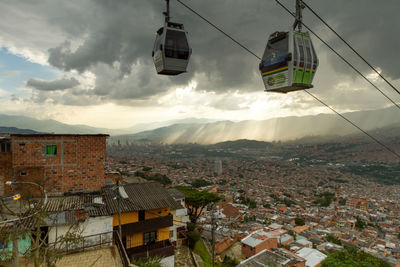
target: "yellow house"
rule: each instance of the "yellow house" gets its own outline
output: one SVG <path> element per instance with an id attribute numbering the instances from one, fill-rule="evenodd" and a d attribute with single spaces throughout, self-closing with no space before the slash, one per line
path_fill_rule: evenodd
<path id="1" fill-rule="evenodd" d="M 154 182 L 147 182 L 145 183 L 133 183 L 121 185 L 121 190 L 126 197 L 120 200 L 121 224 L 122 235 L 121 238 L 126 251 L 130 257 L 142 258 L 158 256 L 165 257 L 174 256 L 174 249 L 170 240 L 170 227 L 174 225 L 172 211 L 182 207 L 171 196 L 168 192 L 161 184 Z M 106 205 L 113 218 L 113 229 L 118 232 L 119 226 L 118 201 L 115 197 L 115 193 L 110 186 L 108 190 L 104 188 Z"/>

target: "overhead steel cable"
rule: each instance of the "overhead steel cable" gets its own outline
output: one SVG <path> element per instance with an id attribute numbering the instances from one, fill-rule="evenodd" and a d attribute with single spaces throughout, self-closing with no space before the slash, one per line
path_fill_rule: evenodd
<path id="1" fill-rule="evenodd" d="M 378 74 L 380 78 L 384 80 L 388 85 L 400 95 L 400 91 L 391 83 L 374 67 L 362 56 L 360 55 L 358 51 L 357 51 L 339 34 L 323 19 L 306 3 L 303 0 L 302 2 L 318 19 L 325 25 L 342 41 L 363 61 L 377 74 Z"/>
<path id="2" fill-rule="evenodd" d="M 239 42 L 224 31 L 218 27 L 210 21 L 197 12 L 187 5 L 181 1 L 179 0 L 176 1 L 178 2 L 195 14 L 212 26 L 217 30 L 223 34 L 234 42 L 242 48 L 254 56 L 261 60 L 262 59 L 253 52 Z"/>
<path id="3" fill-rule="evenodd" d="M 400 110 L 400 106 L 386 94 L 381 90 L 373 83 L 353 65 L 341 55 L 331 46 L 305 24 L 302 21 L 302 25 L 306 28 L 323 43 L 333 52 L 341 59 L 350 67 L 362 77 L 371 85 L 377 90 L 391 102 Z M 296 15 L 292 12 L 278 0 L 274 0 L 291 15 L 296 19 Z"/>
<path id="4" fill-rule="evenodd" d="M 378 144 L 387 150 L 400 159 L 400 154 L 391 149 L 380 141 L 362 129 L 353 122 L 334 109 L 307 90 L 303 90 L 308 94 L 335 113 L 348 122 L 356 128 L 365 134 Z M 236 40 L 224 31 L 204 17 L 187 5 L 180 0 L 176 0 L 181 4 L 193 13 L 198 16 L 217 30 L 222 33 L 238 45 L 258 59 L 260 60 L 262 59 L 249 49 Z M 333 51 L 358 73 L 361 75 L 370 83 L 375 87 L 377 87 L 372 83 L 360 72 L 345 59 L 339 54 L 317 35 L 303 23 L 302 24 L 322 42 L 326 45 Z M 275 1 L 282 6 L 285 10 L 295 17 L 293 13 L 277 0 Z M 400 107 L 389 98 L 387 98 L 393 102 L 400 110 Z"/>

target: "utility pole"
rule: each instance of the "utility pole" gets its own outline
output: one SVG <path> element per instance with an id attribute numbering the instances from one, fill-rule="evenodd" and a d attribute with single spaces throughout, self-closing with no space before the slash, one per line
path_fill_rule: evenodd
<path id="1" fill-rule="evenodd" d="M 214 208 L 214 204 L 212 204 L 211 213 L 211 227 L 212 249 L 212 263 L 213 267 L 215 267 L 215 238 L 214 234 L 215 228 Z"/>
<path id="2" fill-rule="evenodd" d="M 117 181 L 117 185 L 118 191 L 116 197 L 117 197 L 118 207 L 118 213 L 119 229 L 119 235 L 122 241 L 122 235 L 121 218 L 121 197 L 119 193 L 119 189 L 120 183 L 118 179 Z"/>

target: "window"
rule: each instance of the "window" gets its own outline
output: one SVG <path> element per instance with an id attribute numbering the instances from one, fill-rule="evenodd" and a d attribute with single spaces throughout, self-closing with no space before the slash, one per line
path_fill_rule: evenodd
<path id="1" fill-rule="evenodd" d="M 189 55 L 189 48 L 186 37 L 185 32 L 181 31 L 174 30 L 168 29 L 166 33 L 165 46 L 165 56 L 167 57 L 181 59 L 188 59 Z"/>
<path id="2" fill-rule="evenodd" d="M 48 155 L 56 155 L 57 153 L 57 145 L 46 145 L 46 150 L 45 154 Z"/>
<path id="3" fill-rule="evenodd" d="M 146 245 L 154 243 L 157 241 L 157 232 L 155 231 L 151 232 L 147 232 L 143 234 L 143 244 Z"/>
<path id="4" fill-rule="evenodd" d="M 0 146 L 0 152 L 10 152 L 11 150 L 11 143 L 1 143 Z"/>
<path id="5" fill-rule="evenodd" d="M 26 176 L 27 174 L 27 172 L 20 172 L 20 176 Z"/>
<path id="6" fill-rule="evenodd" d="M 8 242 L 4 241 L 5 240 L 0 240 L 0 249 L 3 249 L 8 248 Z"/>
<path id="7" fill-rule="evenodd" d="M 139 212 L 139 216 L 138 220 L 140 221 L 144 221 L 145 219 L 145 210 L 140 210 Z"/>
<path id="8" fill-rule="evenodd" d="M 169 238 L 172 239 L 173 239 L 174 235 L 174 231 L 172 230 L 170 230 L 169 234 Z"/>

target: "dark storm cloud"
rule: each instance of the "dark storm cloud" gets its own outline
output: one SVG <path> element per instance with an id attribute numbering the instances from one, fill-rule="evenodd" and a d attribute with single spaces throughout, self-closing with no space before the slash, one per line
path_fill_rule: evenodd
<path id="1" fill-rule="evenodd" d="M 104 101 L 124 102 L 128 100 L 147 99 L 164 93 L 173 86 L 186 86 L 194 77 L 198 84 L 197 90 L 212 91 L 217 93 L 263 91 L 263 85 L 258 70 L 259 60 L 245 51 L 181 5 L 176 1 L 171 1 L 171 9 L 172 21 L 184 23 L 186 29 L 189 33 L 189 42 L 193 50 L 187 73 L 173 77 L 156 75 L 151 56 L 156 30 L 164 23 L 162 14 L 166 3 L 162 0 L 117 0 L 83 1 L 60 2 L 48 1 L 40 7 L 32 6 L 33 10 L 47 19 L 49 24 L 65 32 L 65 40 L 48 50 L 49 56 L 48 62 L 53 66 L 66 71 L 75 70 L 79 72 L 90 71 L 96 75 L 95 89 L 78 92 L 93 97 L 93 102 L 100 98 Z M 400 77 L 398 47 L 400 47 L 400 39 L 395 31 L 398 27 L 398 17 L 396 13 L 400 7 L 398 1 L 388 0 L 383 3 L 370 0 L 360 1 L 324 1 L 311 0 L 306 1 L 372 63 L 381 68 L 384 74 L 393 79 Z M 269 33 L 279 30 L 287 30 L 294 20 L 273 1 L 253 0 L 223 0 L 217 1 L 207 0 L 185 1 L 185 2 L 257 54 L 262 56 Z M 345 96 L 352 96 L 358 94 L 345 92 L 343 95 L 331 93 L 338 81 L 330 77 L 341 77 L 340 82 L 353 82 L 357 75 L 342 63 L 313 37 L 318 55 L 327 59 L 321 62 L 315 81 L 323 97 L 332 97 L 331 103 L 347 103 Z M 304 21 L 347 56 L 346 48 L 339 42 L 306 10 L 304 14 Z M 290 9 L 294 9 L 294 0 L 282 0 Z M 72 104 L 75 99 L 81 99 L 72 97 L 67 101 Z M 221 105 L 238 108 L 238 103 L 232 105 Z M 363 98 L 354 100 L 354 106 Z M 368 69 L 358 64 L 364 72 Z"/>
<path id="2" fill-rule="evenodd" d="M 29 79 L 26 84 L 28 87 L 32 87 L 38 90 L 43 91 L 53 91 L 69 89 L 79 85 L 79 83 L 75 78 L 65 79 L 66 78 L 58 80 L 50 81 L 49 81 L 34 79 Z"/>

